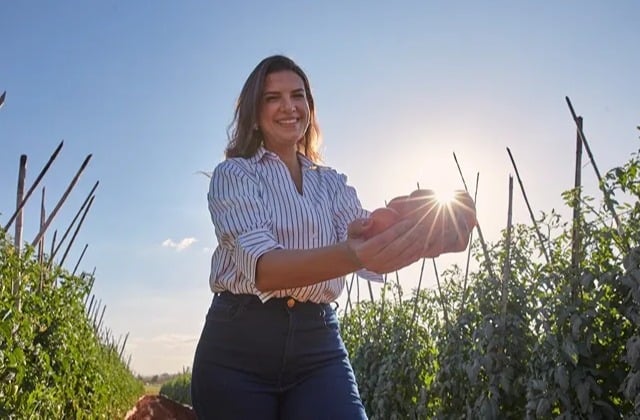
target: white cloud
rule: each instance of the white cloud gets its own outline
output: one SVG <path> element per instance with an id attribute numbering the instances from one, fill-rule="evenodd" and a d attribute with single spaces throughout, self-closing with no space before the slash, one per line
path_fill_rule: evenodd
<path id="1" fill-rule="evenodd" d="M 164 372 L 169 373 L 177 373 L 183 371 L 185 367 L 190 367 L 192 362 L 199 336 L 177 333 L 163 333 L 163 334 L 147 337 L 130 339 L 127 343 L 125 350 L 126 357 L 131 354 L 132 364 L 132 368 L 134 372 L 146 375 L 159 374 Z"/>
<path id="2" fill-rule="evenodd" d="M 192 237 L 188 237 L 183 239 L 178 242 L 175 242 L 171 239 L 166 239 L 166 240 L 162 242 L 162 246 L 176 249 L 177 251 L 181 251 L 187 248 L 191 245 L 197 241 L 197 239 Z"/>

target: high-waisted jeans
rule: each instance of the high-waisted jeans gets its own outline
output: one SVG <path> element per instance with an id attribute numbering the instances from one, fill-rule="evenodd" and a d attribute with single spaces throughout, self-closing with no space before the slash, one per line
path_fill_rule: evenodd
<path id="1" fill-rule="evenodd" d="M 289 298 L 271 299 L 264 304 L 254 295 L 236 295 L 226 292 L 214 297 L 196 351 L 193 365 L 191 389 L 193 406 L 199 419 L 246 420 L 366 420 L 366 415 L 344 344 L 340 336 L 337 316 L 331 305 L 299 302 Z"/>

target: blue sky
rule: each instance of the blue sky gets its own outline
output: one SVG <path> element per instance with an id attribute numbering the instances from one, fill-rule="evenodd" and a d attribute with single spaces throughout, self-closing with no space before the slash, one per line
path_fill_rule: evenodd
<path id="1" fill-rule="evenodd" d="M 105 322 L 116 336 L 130 332 L 128 348 L 135 372 L 146 374 L 177 371 L 189 365 L 211 296 L 208 287 L 209 258 L 216 241 L 206 206 L 207 179 L 196 172 L 210 170 L 221 160 L 234 103 L 244 80 L 261 58 L 276 53 L 287 54 L 300 63 L 311 79 L 323 133 L 325 162 L 348 175 L 366 208 L 381 207 L 386 200 L 420 186 L 446 189 L 462 186 L 451 153 L 455 151 L 470 184 L 479 172 L 478 214 L 486 239 L 495 241 L 506 222 L 508 176 L 513 172 L 505 148 L 512 150 L 535 211 L 564 210 L 559 194 L 573 184 L 575 128 L 564 99 L 569 95 L 577 112 L 585 117 L 585 131 L 601 172 L 623 163 L 637 149 L 640 109 L 639 2 L 629 0 L 614 2 L 592 1 L 469 1 L 179 2 L 160 1 L 120 2 L 113 1 L 5 2 L 0 6 L 0 91 L 8 91 L 5 105 L 0 111 L 0 224 L 4 225 L 14 207 L 19 155 L 28 154 L 28 183 L 32 182 L 60 140 L 66 144 L 45 179 L 47 208 L 51 210 L 87 154 L 93 159 L 51 228 L 64 230 L 96 180 L 100 181 L 96 199 L 66 264 L 72 269 L 85 243 L 90 244 L 80 267 L 87 272 L 96 267 L 95 295 L 107 306 Z M 25 237 L 34 237 L 39 219 L 39 191 L 26 209 Z M 416 266 L 400 272 L 401 281 L 408 291 L 416 282 Z M 517 190 L 514 219 L 526 223 L 528 215 Z M 593 172 L 586 161 L 582 176 L 588 188 L 595 188 Z M 440 264 L 456 262 L 453 255 Z"/>

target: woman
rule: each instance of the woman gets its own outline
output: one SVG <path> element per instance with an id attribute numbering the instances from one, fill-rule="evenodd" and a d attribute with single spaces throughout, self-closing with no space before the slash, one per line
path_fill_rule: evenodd
<path id="1" fill-rule="evenodd" d="M 210 211 L 219 244 L 212 257 L 210 284 L 215 295 L 195 354 L 192 378 L 192 403 L 200 419 L 367 419 L 353 372 L 339 332 L 337 316 L 330 303 L 336 300 L 343 290 L 346 275 L 356 271 L 369 280 L 380 280 L 380 275 L 409 265 L 424 255 L 424 232 L 406 219 L 365 241 L 362 235 L 372 225 L 353 188 L 347 185 L 345 176 L 328 167 L 319 165 L 319 129 L 316 120 L 315 105 L 307 76 L 292 60 L 283 56 L 272 56 L 261 61 L 246 80 L 237 103 L 225 160 L 216 167 L 212 175 L 208 197 Z"/>

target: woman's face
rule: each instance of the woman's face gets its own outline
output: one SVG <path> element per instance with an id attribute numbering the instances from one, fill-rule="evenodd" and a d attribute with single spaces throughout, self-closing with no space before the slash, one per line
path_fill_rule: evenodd
<path id="1" fill-rule="evenodd" d="M 287 70 L 271 73 L 266 77 L 260 105 L 258 123 L 267 149 L 274 151 L 285 150 L 289 148 L 297 149 L 297 144 L 303 137 L 308 127 L 310 119 L 310 110 L 302 78 L 292 71 Z"/>

